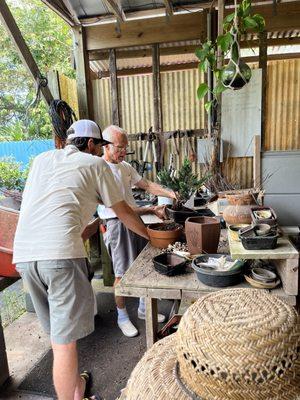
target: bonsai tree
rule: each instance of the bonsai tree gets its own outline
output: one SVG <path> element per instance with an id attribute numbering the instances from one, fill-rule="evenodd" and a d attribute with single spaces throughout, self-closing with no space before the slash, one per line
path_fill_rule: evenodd
<path id="1" fill-rule="evenodd" d="M 209 179 L 209 175 L 206 175 L 200 179 L 198 179 L 198 176 L 192 172 L 192 168 L 191 163 L 188 159 L 185 159 L 182 166 L 178 171 L 178 176 L 173 175 L 171 171 L 165 168 L 160 171 L 157 176 L 160 184 L 168 188 L 173 190 L 177 196 L 177 200 L 173 206 L 173 210 L 178 210 L 182 208 L 183 204 L 190 198 L 193 193 L 197 190 Z"/>

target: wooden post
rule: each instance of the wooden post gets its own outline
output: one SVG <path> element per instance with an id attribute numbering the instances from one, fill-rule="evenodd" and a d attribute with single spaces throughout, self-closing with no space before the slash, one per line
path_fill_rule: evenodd
<path id="1" fill-rule="evenodd" d="M 254 148 L 253 167 L 253 180 L 254 188 L 256 189 L 260 189 L 261 187 L 261 136 L 259 135 L 255 135 L 254 138 Z"/>
<path id="2" fill-rule="evenodd" d="M 261 33 L 260 32 L 259 41 L 259 66 L 262 70 L 262 88 L 261 111 L 261 145 L 262 149 L 264 149 L 265 137 L 266 115 L 266 104 L 267 82 L 267 78 L 268 80 L 267 71 L 267 32 L 265 31 Z"/>
<path id="3" fill-rule="evenodd" d="M 213 136 L 213 140 L 214 144 L 212 153 L 211 166 L 211 172 L 217 181 L 220 174 L 220 152 L 221 130 L 221 109 L 222 105 L 221 102 L 222 98 L 220 93 L 218 96 L 218 103 L 216 113 L 216 122 L 214 127 Z M 223 32 L 224 5 L 224 0 L 218 0 L 218 35 L 221 35 Z M 217 64 L 218 68 L 222 68 L 223 60 L 221 53 L 221 49 L 218 49 L 217 54 Z M 216 83 L 214 81 L 214 86 Z"/>
<path id="4" fill-rule="evenodd" d="M 162 118 L 162 114 L 161 91 L 160 68 L 160 63 L 159 44 L 154 44 L 152 47 L 152 64 L 153 80 L 154 110 L 154 132 L 161 132 L 163 123 Z"/>
<path id="5" fill-rule="evenodd" d="M 146 313 L 146 335 L 147 349 L 151 348 L 154 343 L 156 342 L 157 336 L 157 324 L 158 326 L 157 317 L 157 299 L 155 298 L 146 297 L 145 299 Z"/>
<path id="6" fill-rule="evenodd" d="M 37 84 L 42 76 L 38 67 L 23 37 L 11 13 L 9 8 L 4 0 L 0 0 L 0 19 L 2 23 L 6 29 L 11 39 L 14 44 L 20 58 L 34 80 Z M 49 105 L 53 98 L 48 86 L 42 87 L 41 85 L 41 92 L 45 101 Z"/>
<path id="7" fill-rule="evenodd" d="M 112 114 L 112 120 L 114 125 L 120 126 L 121 122 L 119 104 L 118 86 L 117 77 L 116 53 L 116 49 L 111 49 L 109 53 L 109 69 L 110 73 L 111 89 Z"/>
<path id="8" fill-rule="evenodd" d="M 93 110 L 93 106 L 92 89 L 90 76 L 89 61 L 88 54 L 86 48 L 86 32 L 84 27 L 74 27 L 73 29 L 75 42 L 76 64 L 76 71 L 77 89 L 78 99 L 79 119 L 93 119 L 94 112 Z"/>

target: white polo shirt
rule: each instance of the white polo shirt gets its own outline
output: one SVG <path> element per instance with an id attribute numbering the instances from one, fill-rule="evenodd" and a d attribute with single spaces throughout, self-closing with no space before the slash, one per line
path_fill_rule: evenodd
<path id="1" fill-rule="evenodd" d="M 13 263 L 43 260 L 69 259 L 87 257 L 81 234 L 83 230 L 91 219 L 99 203 L 102 203 L 109 207 L 123 200 L 123 196 L 116 184 L 110 168 L 102 158 L 79 151 L 74 145 L 69 145 L 65 149 L 49 151 L 41 154 L 35 158 L 25 186 L 18 225 L 15 236 Z"/>
<path id="2" fill-rule="evenodd" d="M 132 187 L 143 178 L 138 173 L 130 164 L 125 161 L 116 164 L 114 163 L 107 162 L 121 191 L 123 195 L 123 199 L 132 207 L 137 207 L 137 206 L 132 193 Z M 116 217 L 116 215 L 112 209 L 101 204 L 98 208 L 98 213 L 101 219 L 107 219 Z"/>

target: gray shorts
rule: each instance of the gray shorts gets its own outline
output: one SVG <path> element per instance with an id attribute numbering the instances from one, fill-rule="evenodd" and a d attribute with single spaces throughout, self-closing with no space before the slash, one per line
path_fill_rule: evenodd
<path id="1" fill-rule="evenodd" d="M 88 279 L 88 269 L 86 259 L 68 259 L 64 260 L 55 260 L 17 263 L 16 268 L 22 277 L 31 297 L 36 313 L 45 331 L 49 334 L 53 343 L 60 344 L 67 344 L 75 341 L 88 335 L 94 331 L 94 296 L 92 287 Z"/>
<path id="2" fill-rule="evenodd" d="M 147 244 L 147 240 L 140 236 L 127 229 L 123 223 L 118 219 L 116 218 L 114 219 L 107 220 L 106 225 L 106 232 L 103 236 L 104 242 L 107 248 L 112 261 L 115 277 L 121 278 L 129 267 Z"/>

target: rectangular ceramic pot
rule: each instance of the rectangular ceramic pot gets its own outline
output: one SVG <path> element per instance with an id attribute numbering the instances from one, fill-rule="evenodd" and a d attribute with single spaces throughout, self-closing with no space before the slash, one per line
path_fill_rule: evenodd
<path id="1" fill-rule="evenodd" d="M 218 219 L 213 217 L 203 217 L 191 217 L 186 220 L 185 225 L 185 230 L 188 248 L 191 254 L 213 253 L 217 253 L 220 235 L 220 223 Z"/>

